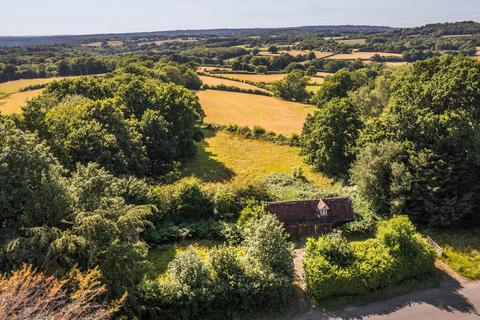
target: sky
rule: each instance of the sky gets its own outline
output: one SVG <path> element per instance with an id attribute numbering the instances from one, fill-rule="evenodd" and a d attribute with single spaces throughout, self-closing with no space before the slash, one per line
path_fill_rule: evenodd
<path id="1" fill-rule="evenodd" d="M 420 26 L 428 23 L 472 20 L 480 22 L 480 0 L 288 0 L 133 0 L 0 0 L 0 35 L 18 36 L 23 35 L 54 35 L 108 33 L 194 29 L 303 26 L 310 25 L 340 25 L 344 24 L 367 25 L 382 25 L 398 27 Z"/>

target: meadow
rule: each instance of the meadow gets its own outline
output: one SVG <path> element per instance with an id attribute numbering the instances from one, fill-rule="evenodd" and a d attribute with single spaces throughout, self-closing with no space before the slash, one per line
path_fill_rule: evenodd
<path id="1" fill-rule="evenodd" d="M 224 85 L 228 86 L 237 87 L 242 89 L 251 90 L 259 90 L 263 91 L 268 92 L 268 91 L 252 85 L 250 84 L 232 80 L 222 79 L 213 77 L 205 76 L 199 76 L 203 83 L 212 86 Z"/>
<path id="2" fill-rule="evenodd" d="M 321 173 L 314 172 L 309 165 L 305 164 L 302 157 L 299 154 L 299 148 L 279 145 L 274 143 L 257 140 L 249 140 L 223 132 L 209 132 L 206 138 L 203 142 L 197 144 L 197 152 L 196 156 L 185 164 L 181 171 L 182 176 L 194 176 L 205 182 L 225 182 L 230 181 L 236 184 L 244 185 L 250 182 L 256 181 L 274 173 L 280 173 L 291 174 L 294 169 L 298 168 L 302 168 L 306 176 L 311 182 L 320 187 L 328 187 L 332 185 L 332 181 Z"/>
<path id="3" fill-rule="evenodd" d="M 205 123 L 224 124 L 235 124 L 252 127 L 258 125 L 270 131 L 288 136 L 294 133 L 300 133 L 306 116 L 316 110 L 314 106 L 291 102 L 272 97 L 250 94 L 211 90 L 204 90 L 197 93 L 206 116 Z"/>

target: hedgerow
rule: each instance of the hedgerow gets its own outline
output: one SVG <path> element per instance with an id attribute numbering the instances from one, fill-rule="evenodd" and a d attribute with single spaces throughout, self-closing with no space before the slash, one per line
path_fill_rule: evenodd
<path id="1" fill-rule="evenodd" d="M 317 302 L 321 303 L 322 299 L 339 296 L 361 295 L 379 289 L 393 286 L 407 279 L 422 277 L 431 274 L 434 270 L 435 254 L 424 238 L 415 232 L 415 228 L 406 216 L 396 216 L 380 223 L 375 238 L 361 242 L 349 243 L 339 234 L 324 235 L 317 239 L 309 239 L 306 245 L 305 252 L 304 265 L 307 290 Z"/>

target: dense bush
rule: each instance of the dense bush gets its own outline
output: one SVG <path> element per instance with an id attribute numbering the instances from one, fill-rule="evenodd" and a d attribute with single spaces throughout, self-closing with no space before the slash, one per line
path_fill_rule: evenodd
<path id="1" fill-rule="evenodd" d="M 150 202 L 155 205 L 151 219 L 152 225 L 144 232 L 144 238 L 150 243 L 162 243 L 190 238 L 228 240 L 228 233 L 232 226 L 238 218 L 243 208 L 253 201 L 262 201 L 269 200 L 270 196 L 261 184 L 252 184 L 245 186 L 224 185 L 213 188 L 207 188 L 198 180 L 194 178 L 187 178 L 170 185 L 153 187 L 149 192 Z"/>
<path id="2" fill-rule="evenodd" d="M 140 288 L 139 311 L 142 319 L 191 319 L 195 318 L 212 319 L 231 318 L 240 313 L 255 313 L 257 308 L 264 308 L 270 306 L 280 306 L 284 304 L 291 293 L 293 272 L 293 257 L 292 246 L 288 241 L 282 226 L 273 216 L 267 215 L 248 224 L 244 231 L 244 240 L 239 248 L 228 247 L 222 246 L 212 250 L 209 254 L 207 261 L 203 261 L 193 252 L 188 252 L 178 255 L 169 265 L 167 275 L 157 280 L 146 280 Z M 245 251 L 245 256 L 239 255 L 238 251 Z"/>
<path id="3" fill-rule="evenodd" d="M 320 304 L 324 298 L 329 298 L 337 296 L 360 295 L 383 288 L 393 286 L 402 281 L 413 278 L 427 276 L 434 271 L 435 254 L 425 239 L 415 232 L 415 228 L 406 216 L 396 216 L 380 224 L 375 238 L 361 242 L 349 243 L 337 233 L 322 236 L 318 239 L 309 239 L 305 248 L 306 252 L 303 263 L 304 265 L 307 290 L 315 299 Z"/>

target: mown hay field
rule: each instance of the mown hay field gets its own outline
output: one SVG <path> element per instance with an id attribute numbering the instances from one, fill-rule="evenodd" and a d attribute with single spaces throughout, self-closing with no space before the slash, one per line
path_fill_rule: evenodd
<path id="1" fill-rule="evenodd" d="M 237 81 L 231 80 L 223 79 L 207 76 L 199 76 L 203 83 L 208 85 L 210 86 L 214 86 L 223 85 L 237 87 L 242 89 L 253 90 L 260 90 L 265 92 L 269 92 L 268 91 L 252 85 L 245 83 Z"/>
<path id="2" fill-rule="evenodd" d="M 217 74 L 219 75 L 227 78 L 240 80 L 258 82 L 271 83 L 282 79 L 287 75 L 284 73 L 280 74 Z"/>
<path id="3" fill-rule="evenodd" d="M 321 86 L 317 85 L 309 85 L 311 86 L 307 86 L 306 89 L 307 91 L 311 93 L 315 93 L 319 90 Z"/>
<path id="4" fill-rule="evenodd" d="M 214 90 L 204 90 L 197 93 L 206 116 L 205 121 L 207 123 L 222 124 L 226 125 L 233 124 L 252 127 L 258 125 L 270 131 L 288 136 L 294 133 L 300 133 L 304 122 L 308 114 L 312 113 L 317 109 L 313 106 L 283 100 L 272 97 L 250 94 L 230 92 Z"/>
<path id="5" fill-rule="evenodd" d="M 203 141 L 197 145 L 198 151 L 195 158 L 186 163 L 182 170 L 182 176 L 194 176 L 206 182 L 231 182 L 243 185 L 263 178 L 268 175 L 275 173 L 280 173 L 291 174 L 295 168 L 302 168 L 306 177 L 312 182 L 320 187 L 327 187 L 332 185 L 332 181 L 320 173 L 314 172 L 309 165 L 305 164 L 302 157 L 299 154 L 299 148 L 295 147 L 283 146 L 269 142 L 246 139 L 223 132 L 219 132 L 212 134 Z"/>
<path id="6" fill-rule="evenodd" d="M 377 54 L 383 57 L 402 57 L 402 55 L 400 54 L 395 53 L 375 52 L 361 52 L 358 51 L 347 54 L 337 54 L 326 58 L 326 59 L 339 60 L 354 60 L 358 59 L 365 60 L 370 60 L 373 56 Z"/>
<path id="7" fill-rule="evenodd" d="M 325 77 L 333 75 L 335 73 L 327 72 L 317 72 L 316 75 L 318 77 L 325 78 Z"/>
<path id="8" fill-rule="evenodd" d="M 366 39 L 364 38 L 360 38 L 362 39 L 341 39 L 335 40 L 335 42 L 344 44 L 353 45 L 362 45 L 366 44 Z"/>
<path id="9" fill-rule="evenodd" d="M 209 72 L 213 70 L 231 71 L 231 68 L 227 67 L 219 67 L 205 66 L 201 66 L 197 68 L 197 72 Z"/>
<path id="10" fill-rule="evenodd" d="M 0 83 L 0 92 L 3 93 L 9 94 L 17 92 L 20 90 L 29 86 L 45 84 L 53 81 L 61 79 L 61 77 L 53 77 L 51 78 L 43 78 L 29 79 L 25 79 L 10 81 L 2 83 Z"/>
<path id="11" fill-rule="evenodd" d="M 29 86 L 45 84 L 62 78 L 58 77 L 54 77 L 52 78 L 48 78 L 26 79 L 17 80 L 0 83 L 0 113 L 5 114 L 9 114 L 20 113 L 22 108 L 27 102 L 29 100 L 36 96 L 40 95 L 43 89 L 39 89 L 22 92 L 20 90 Z"/>
<path id="12" fill-rule="evenodd" d="M 288 74 L 283 73 L 279 74 L 230 74 L 224 73 L 226 74 L 219 74 L 217 75 L 231 79 L 241 80 L 244 81 L 261 82 L 269 84 L 282 79 Z M 320 84 L 324 82 L 324 79 L 320 77 L 310 77 L 310 84 Z"/>
<path id="13" fill-rule="evenodd" d="M 2 98 L 0 96 L 0 113 L 6 115 L 20 113 L 22 109 L 22 107 L 26 105 L 27 101 L 41 94 L 44 89 L 39 89 L 23 92 L 18 92 L 10 94 Z"/>

